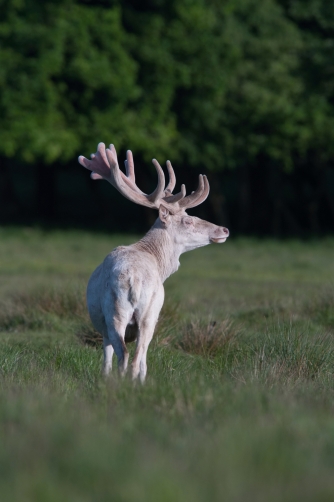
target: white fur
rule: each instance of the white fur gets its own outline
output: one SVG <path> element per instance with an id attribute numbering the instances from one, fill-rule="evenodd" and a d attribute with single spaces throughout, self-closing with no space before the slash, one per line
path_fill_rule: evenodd
<path id="1" fill-rule="evenodd" d="M 109 254 L 101 265 L 95 270 L 90 279 L 87 291 L 87 302 L 91 319 L 96 329 L 104 336 L 104 372 L 107 376 L 111 369 L 113 351 L 117 356 L 120 375 L 124 375 L 127 369 L 129 356 L 125 342 L 126 330 L 131 328 L 136 331 L 136 350 L 131 366 L 132 379 L 140 378 L 141 382 L 145 380 L 147 369 L 146 360 L 148 347 L 151 341 L 164 299 L 164 291 L 163 282 L 178 269 L 180 254 L 208 244 L 214 240 L 224 242 L 228 236 L 228 230 L 195 217 L 190 217 L 185 212 L 181 214 L 164 216 L 164 222 L 159 218 L 143 239 L 133 245 L 117 248 Z"/>
<path id="2" fill-rule="evenodd" d="M 127 370 L 129 355 L 125 342 L 136 340 L 136 350 L 131 366 L 131 373 L 134 380 L 138 378 L 144 383 L 147 371 L 146 356 L 164 300 L 163 282 L 178 269 L 180 254 L 208 244 L 225 242 L 229 234 L 228 230 L 195 217 L 188 216 L 185 210 L 200 204 L 206 199 L 209 193 L 209 185 L 206 176 L 199 175 L 199 184 L 196 191 L 187 196 L 185 186 L 181 185 L 181 192 L 172 196 L 176 181 L 171 163 L 167 160 L 167 168 L 170 180 L 166 188 L 163 170 L 157 161 L 153 160 L 158 176 L 158 184 L 156 190 L 149 195 L 144 194 L 135 183 L 134 164 L 131 151 L 127 150 L 126 175 L 119 169 L 116 151 L 113 145 L 106 149 L 104 143 L 99 143 L 97 151 L 89 160 L 82 156 L 79 157 L 79 163 L 92 172 L 92 179 L 105 179 L 127 198 L 135 203 L 149 207 L 159 209 L 159 217 L 149 232 L 139 242 L 127 247 L 121 246 L 112 251 L 92 274 L 87 289 L 87 302 L 91 319 L 96 329 L 102 334 L 104 342 L 104 373 L 108 375 L 112 367 L 112 358 L 114 351 L 117 355 L 119 372 L 123 376 Z"/>

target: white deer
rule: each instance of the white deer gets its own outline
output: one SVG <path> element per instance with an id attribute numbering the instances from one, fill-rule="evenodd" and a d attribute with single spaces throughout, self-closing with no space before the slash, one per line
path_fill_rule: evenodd
<path id="1" fill-rule="evenodd" d="M 111 145 L 106 149 L 104 143 L 99 143 L 96 154 L 91 154 L 91 161 L 82 156 L 78 159 L 81 165 L 90 170 L 92 179 L 104 179 L 111 183 L 123 196 L 137 204 L 159 210 L 159 216 L 151 229 L 140 241 L 128 246 L 119 246 L 111 252 L 92 274 L 87 287 L 87 303 L 91 320 L 96 330 L 103 336 L 104 348 L 103 374 L 108 375 L 112 367 L 112 357 L 115 350 L 117 356 L 119 372 L 122 376 L 126 373 L 129 355 L 125 342 L 136 340 L 136 349 L 131 366 L 132 378 L 144 382 L 147 370 L 147 353 L 164 300 L 164 281 L 180 267 L 179 258 L 182 253 L 212 243 L 224 243 L 229 235 L 228 229 L 213 224 L 195 217 L 188 216 L 186 210 L 202 203 L 209 195 L 209 185 L 206 176 L 199 175 L 198 189 L 187 197 L 184 184 L 178 194 L 172 194 L 176 181 L 171 163 L 167 160 L 167 168 L 169 175 L 169 184 L 165 187 L 164 173 L 156 159 L 152 161 L 156 169 L 158 177 L 158 185 L 152 194 L 147 195 L 138 188 L 135 182 L 134 165 L 131 151 L 127 151 L 126 176 L 119 168 L 115 147 Z"/>

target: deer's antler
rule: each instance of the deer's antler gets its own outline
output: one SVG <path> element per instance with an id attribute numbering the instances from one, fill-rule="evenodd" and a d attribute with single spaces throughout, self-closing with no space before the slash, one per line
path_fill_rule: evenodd
<path id="1" fill-rule="evenodd" d="M 134 162 L 132 152 L 128 149 L 125 163 L 126 175 L 121 171 L 118 164 L 116 149 L 112 144 L 106 149 L 104 143 L 99 143 L 96 153 L 91 155 L 91 160 L 79 155 L 78 159 L 80 164 L 87 169 L 91 171 L 91 178 L 95 180 L 100 179 L 105 179 L 110 183 L 125 197 L 135 203 L 147 207 L 159 209 L 160 205 L 164 205 L 173 214 L 198 205 L 206 199 L 209 193 L 209 185 L 206 176 L 199 175 L 199 184 L 197 190 L 187 197 L 186 192 L 185 185 L 182 185 L 179 193 L 173 195 L 172 192 L 176 184 L 176 180 L 174 171 L 170 161 L 167 161 L 167 168 L 169 175 L 169 183 L 165 189 L 165 177 L 162 169 L 158 161 L 154 158 L 152 161 L 156 169 L 158 177 L 158 183 L 156 189 L 151 194 L 147 195 L 139 189 L 135 182 Z"/>

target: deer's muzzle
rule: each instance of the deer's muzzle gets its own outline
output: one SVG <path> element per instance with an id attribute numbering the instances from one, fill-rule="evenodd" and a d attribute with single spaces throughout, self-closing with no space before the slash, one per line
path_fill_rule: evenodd
<path id="1" fill-rule="evenodd" d="M 210 242 L 213 243 L 221 243 L 225 242 L 229 235 L 229 231 L 227 228 L 223 227 L 217 227 L 214 232 L 212 236 L 210 238 Z"/>

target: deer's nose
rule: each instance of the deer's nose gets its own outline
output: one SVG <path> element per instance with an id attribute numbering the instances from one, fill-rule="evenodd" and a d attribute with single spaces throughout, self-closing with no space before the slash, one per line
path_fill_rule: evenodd
<path id="1" fill-rule="evenodd" d="M 229 231 L 226 227 L 222 227 L 223 232 L 227 237 L 229 235 Z"/>

